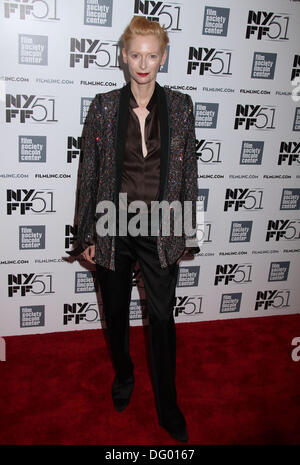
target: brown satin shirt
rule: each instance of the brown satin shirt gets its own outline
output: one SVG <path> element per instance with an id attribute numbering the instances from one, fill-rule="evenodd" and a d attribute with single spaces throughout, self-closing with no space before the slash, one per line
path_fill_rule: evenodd
<path id="1" fill-rule="evenodd" d="M 146 203 L 150 212 L 151 201 L 159 199 L 160 160 L 160 128 L 157 104 L 156 89 L 154 92 L 146 108 L 149 112 L 145 121 L 145 142 L 147 149 L 147 156 L 143 157 L 142 144 L 142 138 L 139 120 L 133 109 L 139 107 L 131 91 L 129 109 L 129 116 L 124 158 L 121 186 L 120 192 L 127 192 L 127 203 L 136 200 L 142 200 Z"/>

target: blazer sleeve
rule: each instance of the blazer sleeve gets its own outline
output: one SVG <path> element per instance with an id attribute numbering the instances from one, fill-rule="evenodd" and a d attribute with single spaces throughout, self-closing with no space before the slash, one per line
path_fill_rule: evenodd
<path id="1" fill-rule="evenodd" d="M 89 246 L 96 243 L 96 223 L 95 214 L 96 208 L 99 173 L 99 152 L 101 144 L 100 131 L 99 123 L 101 110 L 100 101 L 100 94 L 97 94 L 91 103 L 85 122 L 82 137 L 83 142 L 82 147 L 83 156 L 81 164 L 78 171 L 78 182 L 76 214 L 75 224 L 77 225 L 77 236 L 76 247 L 69 254 L 75 256 L 79 254 Z"/>
<path id="2" fill-rule="evenodd" d="M 193 255 L 199 252 L 200 250 L 198 243 L 196 232 L 197 226 L 197 217 L 198 183 L 198 166 L 196 154 L 196 147 L 195 124 L 193 109 L 193 103 L 191 97 L 186 93 L 186 109 L 187 113 L 186 124 L 186 130 L 185 151 L 183 159 L 183 191 L 184 193 L 183 197 L 184 201 L 188 201 L 184 208 L 185 212 L 187 210 L 192 219 L 192 230 L 188 230 L 186 226 L 184 230 L 186 244 L 186 248 L 189 254 Z M 189 226 L 190 222 L 188 222 L 187 226 Z"/>

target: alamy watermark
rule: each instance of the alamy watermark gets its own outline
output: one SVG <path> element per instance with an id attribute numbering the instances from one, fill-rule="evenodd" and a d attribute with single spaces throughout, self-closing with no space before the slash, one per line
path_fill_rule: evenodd
<path id="1" fill-rule="evenodd" d="M 291 357 L 293 361 L 298 362 L 300 359 L 300 337 L 294 337 L 291 343 L 292 346 L 297 346 L 292 350 L 291 354 Z"/>
<path id="2" fill-rule="evenodd" d="M 177 201 L 169 202 L 165 200 L 161 201 L 151 201 L 151 206 L 149 210 L 146 202 L 138 200 L 127 203 L 127 193 L 123 192 L 119 194 L 118 211 L 114 202 L 107 200 L 101 201 L 97 204 L 96 213 L 100 215 L 96 224 L 96 230 L 98 235 L 102 237 L 107 235 L 112 236 L 118 235 L 123 236 L 129 235 L 134 236 L 146 236 L 150 233 L 153 237 L 161 234 L 163 236 L 184 236 L 186 243 L 186 247 L 197 247 L 203 240 L 203 231 L 198 227 L 204 224 L 204 214 L 203 201 Z"/>
<path id="3" fill-rule="evenodd" d="M 0 337 L 0 361 L 6 361 L 6 343 L 4 338 L 2 337 Z"/>

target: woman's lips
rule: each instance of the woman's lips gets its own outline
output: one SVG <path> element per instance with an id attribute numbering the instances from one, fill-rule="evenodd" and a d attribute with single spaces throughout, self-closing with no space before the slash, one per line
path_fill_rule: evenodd
<path id="1" fill-rule="evenodd" d="M 139 76 L 144 77 L 148 75 L 150 73 L 137 73 Z"/>

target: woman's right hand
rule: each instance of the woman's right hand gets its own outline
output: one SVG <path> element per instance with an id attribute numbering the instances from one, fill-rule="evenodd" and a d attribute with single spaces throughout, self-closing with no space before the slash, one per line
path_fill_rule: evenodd
<path id="1" fill-rule="evenodd" d="M 89 262 L 93 264 L 95 264 L 94 258 L 95 254 L 95 245 L 90 245 L 92 246 L 87 247 L 82 253 L 84 259 Z"/>

